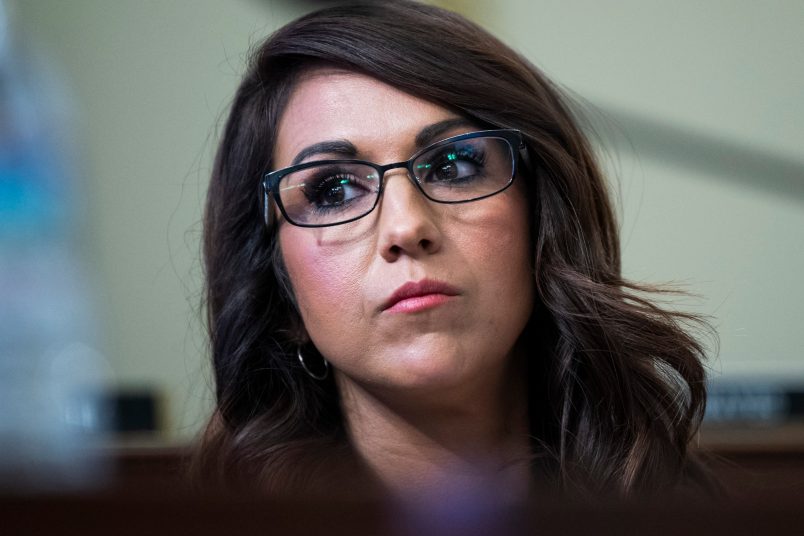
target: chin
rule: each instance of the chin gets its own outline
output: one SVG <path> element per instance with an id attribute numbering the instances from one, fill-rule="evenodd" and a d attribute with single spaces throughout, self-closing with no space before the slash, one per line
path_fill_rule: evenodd
<path id="1" fill-rule="evenodd" d="M 452 349 L 437 348 L 419 349 L 412 348 L 388 357 L 387 361 L 392 363 L 387 370 L 384 383 L 386 387 L 400 389 L 410 393 L 424 394 L 431 391 L 443 393 L 470 385 L 473 377 L 478 377 L 485 374 L 485 366 L 470 353 L 465 351 L 457 352 Z"/>

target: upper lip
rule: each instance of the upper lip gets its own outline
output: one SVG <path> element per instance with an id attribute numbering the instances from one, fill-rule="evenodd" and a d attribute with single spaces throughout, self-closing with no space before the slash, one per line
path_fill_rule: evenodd
<path id="1" fill-rule="evenodd" d="M 381 309 L 384 310 L 391 308 L 397 303 L 406 299 L 433 294 L 442 294 L 452 296 L 459 295 L 458 289 L 444 282 L 430 279 L 423 279 L 416 282 L 411 281 L 404 284 L 395 290 L 383 303 Z"/>

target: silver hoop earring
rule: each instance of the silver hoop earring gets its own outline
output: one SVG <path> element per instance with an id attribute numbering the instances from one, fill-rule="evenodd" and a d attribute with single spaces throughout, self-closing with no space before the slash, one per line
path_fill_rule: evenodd
<path id="1" fill-rule="evenodd" d="M 329 373 L 329 365 L 326 359 L 322 357 L 322 361 L 324 365 L 324 369 L 323 373 L 317 374 L 313 372 L 309 369 L 305 363 L 303 356 L 301 352 L 301 347 L 298 347 L 297 352 L 297 356 L 300 363 L 302 367 L 308 375 L 314 379 L 319 381 L 323 380 L 327 378 Z"/>

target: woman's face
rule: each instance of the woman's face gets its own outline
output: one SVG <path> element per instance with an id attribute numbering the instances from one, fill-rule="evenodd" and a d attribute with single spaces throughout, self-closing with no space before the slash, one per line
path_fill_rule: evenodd
<path id="1" fill-rule="evenodd" d="M 372 213 L 352 223 L 324 228 L 303 228 L 281 221 L 278 233 L 283 256 L 307 332 L 318 350 L 334 366 L 341 389 L 348 385 L 375 392 L 440 392 L 477 386 L 505 374 L 512 350 L 530 315 L 534 303 L 527 202 L 521 178 L 501 193 L 476 202 L 448 205 L 426 200 L 401 167 L 386 172 L 383 196 Z M 275 169 L 290 166 L 299 153 L 313 145 L 331 141 L 351 143 L 358 153 L 352 157 L 381 164 L 406 160 L 418 150 L 416 138 L 428 128 L 434 138 L 427 143 L 479 129 L 447 109 L 402 92 L 365 75 L 331 69 L 316 69 L 301 77 L 281 117 L 274 154 Z M 396 303 L 391 297 L 406 285 L 419 295 Z M 333 152 L 316 152 L 302 161 L 348 157 Z"/>

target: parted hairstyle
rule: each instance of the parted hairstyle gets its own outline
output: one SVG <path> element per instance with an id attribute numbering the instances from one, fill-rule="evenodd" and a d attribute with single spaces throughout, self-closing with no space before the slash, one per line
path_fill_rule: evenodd
<path id="1" fill-rule="evenodd" d="M 648 297 L 661 290 L 622 279 L 618 230 L 606 183 L 589 143 L 560 90 L 533 65 L 483 29 L 453 12 L 410 1 L 354 3 L 326 8 L 290 22 L 257 47 L 233 101 L 217 153 L 206 202 L 203 249 L 206 280 L 205 300 L 217 403 L 194 457 L 194 473 L 205 481 L 236 486 L 246 484 L 280 492 L 312 489 L 333 475 L 332 467 L 359 469 L 347 436 L 334 380 L 315 381 L 302 368 L 296 356 L 304 330 L 278 244 L 276 225 L 265 225 L 260 184 L 265 173 L 274 169 L 272 158 L 278 122 L 300 73 L 322 64 L 368 75 L 410 94 L 438 104 L 486 127 L 520 129 L 526 142 L 527 162 L 516 178 L 526 182 L 529 200 L 536 301 L 534 312 L 519 342 L 525 353 L 533 481 L 567 491 L 628 496 L 707 484 L 706 471 L 687 448 L 700 423 L 705 405 L 704 348 L 696 337 L 699 318 L 660 307 Z"/>

